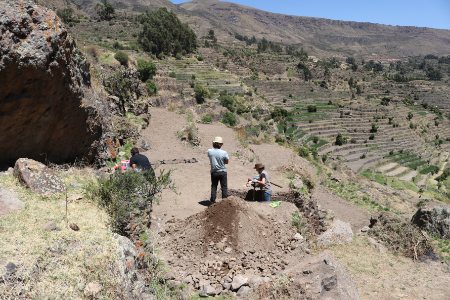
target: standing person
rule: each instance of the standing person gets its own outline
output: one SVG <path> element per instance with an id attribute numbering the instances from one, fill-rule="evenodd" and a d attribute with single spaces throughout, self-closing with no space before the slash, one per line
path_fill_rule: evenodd
<path id="1" fill-rule="evenodd" d="M 262 201 L 270 202 L 270 196 L 272 192 L 272 188 L 270 183 L 270 179 L 268 174 L 265 170 L 265 166 L 260 163 L 256 163 L 258 164 L 255 164 L 255 168 L 260 176 L 259 175 L 259 180 L 256 181 L 256 182 L 262 191 L 263 193 L 263 197 Z"/>
<path id="2" fill-rule="evenodd" d="M 214 141 L 212 142 L 213 148 L 208 150 L 208 156 L 210 160 L 211 168 L 211 195 L 210 200 L 212 203 L 216 203 L 217 188 L 219 181 L 221 186 L 222 192 L 222 199 L 228 198 L 227 183 L 227 170 L 224 164 L 228 164 L 229 158 L 227 152 L 221 149 L 223 143 L 221 137 L 215 137 Z"/>

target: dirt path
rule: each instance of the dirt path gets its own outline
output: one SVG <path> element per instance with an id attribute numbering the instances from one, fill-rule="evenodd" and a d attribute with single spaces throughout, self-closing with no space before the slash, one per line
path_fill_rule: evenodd
<path id="1" fill-rule="evenodd" d="M 342 198 L 327 191 L 322 190 L 319 188 L 314 191 L 312 195 L 314 198 L 318 199 L 318 203 L 323 206 L 327 209 L 331 210 L 336 218 L 344 222 L 350 223 L 354 233 L 360 232 L 361 228 L 370 224 L 370 215 L 365 209 L 352 205 Z"/>

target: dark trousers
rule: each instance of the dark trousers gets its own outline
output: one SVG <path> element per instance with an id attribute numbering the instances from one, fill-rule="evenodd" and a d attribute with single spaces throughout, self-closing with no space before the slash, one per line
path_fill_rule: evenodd
<path id="1" fill-rule="evenodd" d="M 210 201 L 215 203 L 216 199 L 217 189 L 219 181 L 221 186 L 222 192 L 222 198 L 226 198 L 228 197 L 227 184 L 227 172 L 213 172 L 215 173 L 211 173 L 211 196 Z"/>

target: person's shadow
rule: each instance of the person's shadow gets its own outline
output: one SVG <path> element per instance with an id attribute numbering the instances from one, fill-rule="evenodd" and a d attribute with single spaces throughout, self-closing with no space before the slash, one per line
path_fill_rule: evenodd
<path id="1" fill-rule="evenodd" d="M 208 207 L 212 205 L 213 203 L 210 201 L 208 200 L 205 200 L 198 202 L 200 205 Z"/>

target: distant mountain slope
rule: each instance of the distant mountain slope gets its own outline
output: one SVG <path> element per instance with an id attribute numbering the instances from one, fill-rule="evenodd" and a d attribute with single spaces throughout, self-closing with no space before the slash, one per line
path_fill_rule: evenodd
<path id="1" fill-rule="evenodd" d="M 355 22 L 332 20 L 320 18 L 293 16 L 272 13 L 229 2 L 222 2 L 215 0 L 194 0 L 179 5 L 179 6 L 201 18 L 209 20 L 213 25 L 225 31 L 236 32 L 242 35 L 255 36 L 259 38 L 265 37 L 272 41 L 293 44 L 300 43 L 306 48 L 315 49 L 317 54 L 330 55 L 337 52 L 344 54 L 361 54 L 365 56 L 375 54 L 383 56 L 400 56 L 424 54 L 430 53 L 437 54 L 450 54 L 450 30 L 446 30 L 408 26 L 393 26 L 362 22 Z M 227 40 L 234 39 L 228 34 Z"/>

